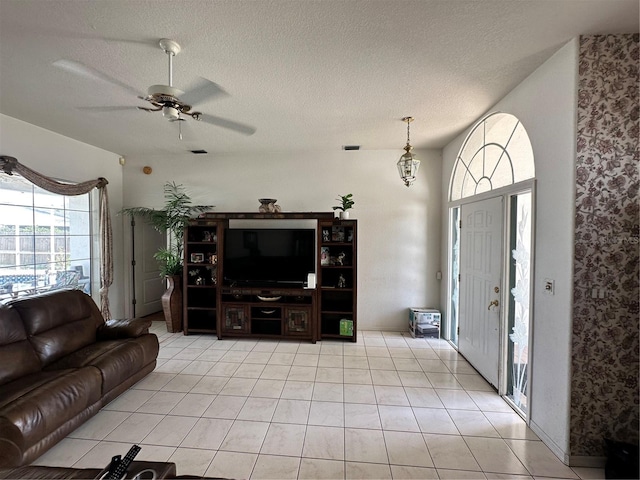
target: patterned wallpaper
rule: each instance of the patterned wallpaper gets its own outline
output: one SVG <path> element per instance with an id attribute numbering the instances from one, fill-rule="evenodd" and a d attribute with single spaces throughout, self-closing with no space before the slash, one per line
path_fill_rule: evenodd
<path id="1" fill-rule="evenodd" d="M 640 113 L 639 82 L 639 34 L 586 36 L 580 38 L 576 188 L 572 369 L 570 444 L 570 456 L 605 456 L 603 437 L 638 444 L 639 409 L 639 250 L 639 172 L 640 154 L 639 141 Z"/>

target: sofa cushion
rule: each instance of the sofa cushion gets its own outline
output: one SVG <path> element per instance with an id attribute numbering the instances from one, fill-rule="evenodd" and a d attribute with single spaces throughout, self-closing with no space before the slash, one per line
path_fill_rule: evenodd
<path id="1" fill-rule="evenodd" d="M 121 383 L 148 364 L 156 359 L 159 347 L 157 337 L 151 333 L 134 339 L 110 340 L 89 345 L 47 366 L 44 370 L 51 371 L 60 369 L 79 368 L 90 366 L 96 367 L 100 371 L 102 378 L 102 391 L 103 395 Z"/>
<path id="2" fill-rule="evenodd" d="M 89 296 L 78 290 L 63 290 L 17 300 L 7 303 L 13 308 L 18 311 L 26 330 L 29 339 L 43 366 L 45 366 L 83 347 L 95 342 L 97 328 L 104 323 L 101 315 L 96 305 Z"/>
<path id="3" fill-rule="evenodd" d="M 20 377 L 34 373 L 40 370 L 41 366 L 40 362 L 30 343 L 27 339 L 27 335 L 22 322 L 16 311 L 6 306 L 0 306 L 0 385 L 10 382 Z"/>
<path id="4" fill-rule="evenodd" d="M 34 444 L 100 400 L 101 396 L 101 374 L 96 368 L 88 367 L 78 370 L 64 370 L 52 372 L 41 372 L 27 376 L 4 385 L 0 391 L 0 423 L 16 426 L 20 432 L 26 447 Z"/>

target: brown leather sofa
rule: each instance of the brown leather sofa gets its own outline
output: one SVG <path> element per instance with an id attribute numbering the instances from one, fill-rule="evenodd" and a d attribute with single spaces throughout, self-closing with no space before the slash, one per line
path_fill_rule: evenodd
<path id="1" fill-rule="evenodd" d="M 0 467 L 16 467 L 30 463 L 95 414 L 105 405 L 154 369 L 159 349 L 157 336 L 147 333 L 151 322 L 143 319 L 105 321 L 91 297 L 78 290 L 62 290 L 14 300 L 0 306 Z"/>

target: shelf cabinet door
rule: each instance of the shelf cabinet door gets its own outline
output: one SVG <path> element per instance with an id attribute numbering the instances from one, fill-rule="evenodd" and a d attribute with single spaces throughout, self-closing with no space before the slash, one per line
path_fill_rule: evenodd
<path id="1" fill-rule="evenodd" d="M 285 323 L 285 335 L 292 335 L 307 336 L 311 333 L 312 315 L 312 311 L 310 307 L 287 307 L 285 310 L 285 315 L 284 319 Z"/>
<path id="2" fill-rule="evenodd" d="M 245 305 L 223 305 L 222 331 L 229 333 L 249 333 L 250 330 L 249 325 L 249 316 L 248 307 Z"/>

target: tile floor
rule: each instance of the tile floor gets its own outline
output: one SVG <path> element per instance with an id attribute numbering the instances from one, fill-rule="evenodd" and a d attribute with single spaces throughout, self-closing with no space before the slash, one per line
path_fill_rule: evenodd
<path id="1" fill-rule="evenodd" d="M 561 463 L 499 396 L 447 343 L 439 340 L 413 339 L 407 334 L 363 331 L 357 344 L 325 340 L 314 345 L 309 342 L 218 339 L 213 336 L 186 336 L 166 333 L 164 322 L 154 322 L 152 329 L 161 340 L 158 368 L 33 463 L 43 465 L 103 467 L 114 454 L 125 454 L 134 442 L 143 447 L 137 459 L 175 462 L 179 474 L 259 479 L 581 479 L 605 478 L 602 469 L 570 468 Z"/>

